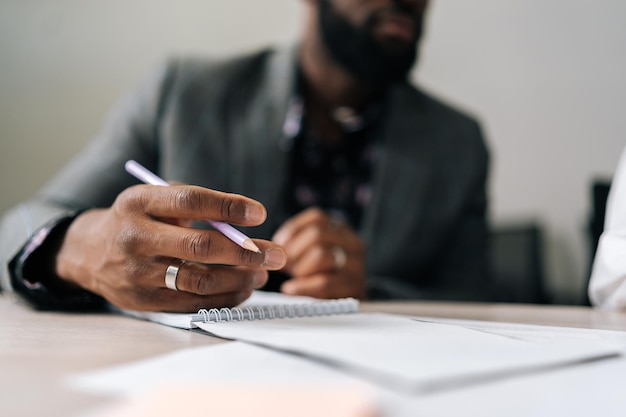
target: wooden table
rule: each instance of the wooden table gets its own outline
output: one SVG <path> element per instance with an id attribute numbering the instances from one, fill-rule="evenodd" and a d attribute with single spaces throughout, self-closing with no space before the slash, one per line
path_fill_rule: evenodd
<path id="1" fill-rule="evenodd" d="M 78 314 L 35 312 L 4 295 L 0 295 L 0 416 L 73 416 L 107 403 L 108 399 L 88 395 L 67 389 L 61 383 L 64 377 L 70 374 L 141 359 L 185 348 L 221 343 L 222 340 L 196 333 L 109 314 Z M 482 320 L 602 329 L 626 330 L 626 314 L 604 312 L 583 307 L 427 302 L 370 302 L 362 304 L 362 311 L 396 313 L 409 315 Z"/>

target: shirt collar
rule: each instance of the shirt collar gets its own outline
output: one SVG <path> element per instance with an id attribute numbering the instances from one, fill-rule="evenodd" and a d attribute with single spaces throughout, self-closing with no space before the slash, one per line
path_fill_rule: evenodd
<path id="1" fill-rule="evenodd" d="M 280 143 L 280 148 L 284 151 L 289 151 L 293 147 L 293 143 L 296 137 L 302 133 L 303 122 L 305 109 L 304 101 L 300 93 L 301 85 L 301 81 L 297 83 L 297 87 L 290 99 L 289 99 L 285 118 L 282 129 L 283 137 Z M 379 118 L 382 112 L 382 107 L 383 99 L 382 98 L 371 103 L 364 112 L 359 114 L 347 107 L 339 107 L 334 110 L 332 115 L 340 124 L 345 132 L 349 134 L 361 131 L 374 124 Z"/>

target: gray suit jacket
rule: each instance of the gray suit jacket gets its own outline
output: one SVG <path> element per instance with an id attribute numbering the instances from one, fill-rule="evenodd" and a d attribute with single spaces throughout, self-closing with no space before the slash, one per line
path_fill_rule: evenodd
<path id="1" fill-rule="evenodd" d="M 162 67 L 112 115 L 102 133 L 34 198 L 5 215 L 0 236 L 1 275 L 4 288 L 11 288 L 7 266 L 38 228 L 56 218 L 67 215 L 68 210 L 110 206 L 119 192 L 138 182 L 124 171 L 124 161 L 135 159 L 165 178 L 251 196 L 265 204 L 269 215 L 266 224 L 245 232 L 255 237 L 270 238 L 284 214 L 284 188 L 286 184 L 289 154 L 279 149 L 286 110 L 295 88 L 295 50 L 268 50 L 234 59 L 215 62 L 195 60 L 175 60 Z M 488 278 L 486 263 L 486 184 L 488 156 L 477 122 L 446 106 L 405 82 L 393 87 L 390 93 L 382 133 L 382 155 L 374 171 L 372 200 L 365 213 L 361 234 L 368 247 L 367 267 L 370 290 L 373 297 L 475 299 L 487 298 Z"/>

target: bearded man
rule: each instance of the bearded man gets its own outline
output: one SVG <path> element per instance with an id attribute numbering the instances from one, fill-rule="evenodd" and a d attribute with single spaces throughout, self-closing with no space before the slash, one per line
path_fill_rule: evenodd
<path id="1" fill-rule="evenodd" d="M 427 0 L 305 0 L 306 19 L 301 40 L 293 47 L 266 50 L 226 60 L 181 59 L 168 62 L 117 110 L 101 134 L 36 196 L 6 215 L 0 235 L 2 285 L 39 308 L 80 309 L 101 305 L 104 300 L 120 307 L 141 310 L 186 311 L 239 304 L 257 288 L 322 298 L 344 297 L 478 300 L 490 298 L 486 254 L 486 187 L 488 154 L 478 125 L 473 119 L 431 97 L 408 82 L 408 76 L 417 58 Z M 245 227 L 261 251 L 246 251 L 214 230 L 200 228 L 194 221 L 209 218 Z M 124 162 L 132 158 L 172 183 L 193 185 L 139 186 L 124 170 Z M 174 288 L 168 281 L 174 268 Z"/>

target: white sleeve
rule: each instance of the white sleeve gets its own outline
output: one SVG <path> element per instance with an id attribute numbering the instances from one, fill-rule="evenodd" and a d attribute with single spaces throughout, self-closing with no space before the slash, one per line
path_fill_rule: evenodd
<path id="1" fill-rule="evenodd" d="M 592 270 L 589 288 L 589 296 L 593 305 L 611 310 L 626 310 L 626 147 L 622 154 L 612 182 L 607 203 L 604 230 L 600 238 Z"/>

